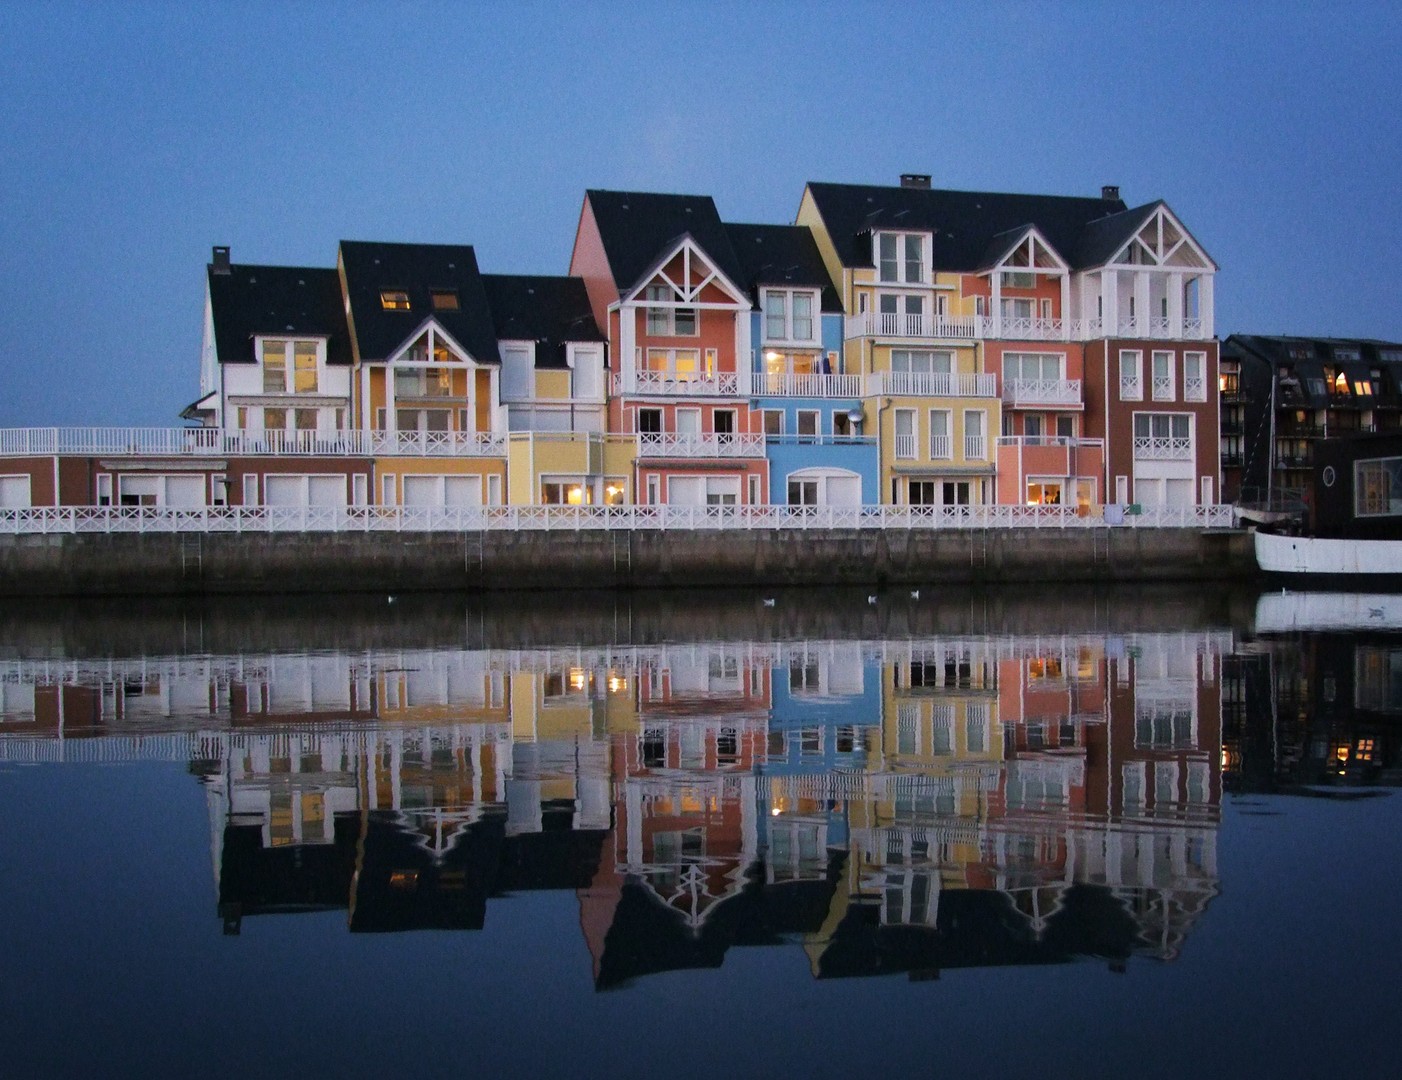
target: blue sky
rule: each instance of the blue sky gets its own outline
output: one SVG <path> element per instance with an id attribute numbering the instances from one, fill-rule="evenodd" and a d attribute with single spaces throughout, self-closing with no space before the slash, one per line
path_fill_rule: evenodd
<path id="1" fill-rule="evenodd" d="M 1387 265 L 1402 243 L 1396 194 L 1402 170 L 1402 91 L 1397 72 L 1402 19 L 1383 5 L 1313 5 L 951 4 L 418 4 L 37 4 L 11 0 L 0 13 L 0 425 L 169 424 L 197 393 L 204 269 L 212 244 L 231 244 L 235 262 L 331 266 L 338 239 L 474 243 L 488 273 L 564 273 L 586 187 L 710 193 L 728 221 L 791 221 L 806 180 L 894 184 L 902 171 L 930 172 L 937 187 L 1091 195 L 1113 182 L 1132 205 L 1164 197 L 1218 262 L 1217 331 L 1402 338 L 1402 303 Z"/>

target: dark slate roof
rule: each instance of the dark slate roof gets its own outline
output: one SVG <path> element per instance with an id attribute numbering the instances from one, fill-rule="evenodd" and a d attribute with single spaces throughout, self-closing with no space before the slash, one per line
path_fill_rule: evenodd
<path id="1" fill-rule="evenodd" d="M 327 357 L 330 364 L 351 364 L 352 355 L 338 274 L 335 269 L 245 265 L 231 265 L 228 273 L 217 273 L 212 264 L 208 268 L 208 284 L 218 358 L 221 363 L 256 363 L 253 342 L 254 335 L 302 335 L 328 338 Z"/>
<path id="2" fill-rule="evenodd" d="M 729 236 L 710 196 L 607 191 L 591 189 L 586 194 L 594 216 L 614 281 L 621 294 L 629 293 L 666 253 L 687 235 L 706 253 L 717 269 L 739 287 L 743 287 L 744 274 L 732 248 Z"/>
<path id="3" fill-rule="evenodd" d="M 821 308 L 823 312 L 842 313 L 841 301 L 824 264 L 811 231 L 806 226 L 746 224 L 726 224 L 726 229 L 743 275 L 736 283 L 750 290 L 752 300 L 758 303 L 758 289 L 763 286 L 806 286 L 821 288 Z"/>
<path id="4" fill-rule="evenodd" d="M 808 188 L 828 230 L 842 264 L 849 267 L 870 265 L 870 252 L 859 238 L 874 229 L 902 229 L 934 233 L 934 266 L 941 271 L 974 272 L 982 268 L 996 237 L 1034 224 L 1060 256 L 1074 268 L 1096 265 L 1094 257 L 1110 237 L 1129 227 L 1123 222 L 1108 222 L 1098 230 L 1087 229 L 1093 223 L 1124 214 L 1127 221 L 1137 214 L 1147 215 L 1158 203 L 1130 211 L 1121 199 L 954 191 L 949 190 L 810 182 Z"/>
<path id="5" fill-rule="evenodd" d="M 479 362 L 498 363 L 500 359 L 490 310 L 473 248 L 467 245 L 412 244 L 341 241 L 340 250 L 352 320 L 361 360 L 381 361 L 394 352 L 431 317 Z M 433 310 L 429 293 L 438 290 L 456 290 L 459 300 L 459 311 Z M 382 290 L 399 290 L 409 294 L 410 310 L 383 310 L 380 295 Z"/>
<path id="6" fill-rule="evenodd" d="M 548 276 L 482 275 L 482 281 L 492 314 L 494 330 L 498 340 L 528 340 L 537 342 L 536 367 L 565 367 L 565 343 L 570 342 L 601 342 L 605 339 L 594 320 L 585 285 L 581 278 Z"/>
<path id="7" fill-rule="evenodd" d="M 1282 366 L 1290 372 L 1279 380 L 1282 405 L 1316 408 L 1353 401 L 1357 404 L 1391 404 L 1402 381 L 1402 362 L 1383 360 L 1379 352 L 1385 349 L 1402 350 L 1402 344 L 1366 339 L 1347 339 L 1233 334 L 1222 343 L 1222 356 L 1227 359 L 1256 358 L 1269 366 L 1274 376 Z M 1354 399 L 1351 390 L 1347 394 L 1328 393 L 1325 365 L 1345 372 L 1351 381 L 1370 378 L 1374 368 L 1382 372 L 1383 383 L 1369 399 Z M 1342 359 L 1336 354 L 1339 349 L 1356 350 L 1359 359 Z M 1324 394 L 1311 389 L 1311 379 L 1326 384 Z"/>

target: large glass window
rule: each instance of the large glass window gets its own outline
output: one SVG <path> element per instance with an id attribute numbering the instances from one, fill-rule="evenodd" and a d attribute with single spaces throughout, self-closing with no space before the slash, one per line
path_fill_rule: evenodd
<path id="1" fill-rule="evenodd" d="M 1141 370 L 1142 353 L 1134 350 L 1122 350 L 1119 355 L 1120 394 L 1121 400 L 1142 400 Z"/>
<path id="2" fill-rule="evenodd" d="M 697 332 L 697 314 L 695 308 L 648 306 L 646 319 L 647 333 L 651 336 L 695 336 Z M 652 285 L 647 287 L 645 297 L 649 304 L 672 303 L 676 298 L 673 290 L 665 285 Z"/>
<path id="3" fill-rule="evenodd" d="M 925 236 L 920 234 L 879 233 L 877 239 L 876 261 L 879 279 L 884 282 L 922 283 L 925 279 Z"/>
<path id="4" fill-rule="evenodd" d="M 952 369 L 952 353 L 927 350 L 892 350 L 892 371 L 901 374 L 949 374 Z"/>
<path id="5" fill-rule="evenodd" d="M 816 293 L 807 291 L 765 290 L 763 304 L 765 318 L 764 335 L 766 340 L 812 342 L 816 341 L 815 306 Z"/>
<path id="6" fill-rule="evenodd" d="M 298 393 L 316 393 L 319 387 L 318 376 L 319 342 L 312 340 L 289 341 L 282 339 L 264 339 L 261 344 L 261 362 L 263 377 L 263 392 L 268 393 L 285 393 L 291 390 Z M 289 372 L 293 378 L 289 386 Z"/>
<path id="7" fill-rule="evenodd" d="M 1003 354 L 1003 370 L 1005 380 L 1046 381 L 1060 380 L 1062 376 L 1063 355 L 1051 353 L 1036 353 L 1008 352 Z"/>
<path id="8" fill-rule="evenodd" d="M 1355 516 L 1402 515 L 1402 456 L 1358 461 L 1355 466 Z"/>

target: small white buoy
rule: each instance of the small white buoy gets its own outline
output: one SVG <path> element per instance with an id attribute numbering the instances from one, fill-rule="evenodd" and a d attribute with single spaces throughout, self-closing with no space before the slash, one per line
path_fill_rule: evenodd
<path id="1" fill-rule="evenodd" d="M 388 595 L 387 598 L 387 604 L 393 604 L 397 598 L 394 595 Z"/>
<path id="2" fill-rule="evenodd" d="M 764 598 L 762 602 L 764 607 L 771 608 L 775 607 L 776 603 L 776 598 Z"/>
<path id="3" fill-rule="evenodd" d="M 920 593 L 919 589 L 915 589 L 910 591 L 910 597 L 915 600 L 918 600 L 920 597 Z"/>
<path id="4" fill-rule="evenodd" d="M 876 605 L 878 597 L 874 594 L 868 595 L 867 601 L 869 605 Z"/>

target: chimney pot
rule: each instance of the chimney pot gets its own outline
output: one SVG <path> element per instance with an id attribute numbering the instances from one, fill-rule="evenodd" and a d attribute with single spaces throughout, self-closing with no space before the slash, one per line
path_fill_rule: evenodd
<path id="1" fill-rule="evenodd" d="M 230 246 L 213 246 L 212 262 L 213 273 L 226 275 L 231 272 L 230 253 Z"/>
<path id="2" fill-rule="evenodd" d="M 931 176 L 927 174 L 906 173 L 901 175 L 901 187 L 929 190 L 931 185 Z"/>
<path id="3" fill-rule="evenodd" d="M 1117 201 L 1120 197 L 1120 189 L 1118 185 L 1103 185 L 1101 191 L 1102 200 L 1109 201 Z"/>

